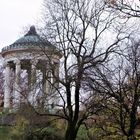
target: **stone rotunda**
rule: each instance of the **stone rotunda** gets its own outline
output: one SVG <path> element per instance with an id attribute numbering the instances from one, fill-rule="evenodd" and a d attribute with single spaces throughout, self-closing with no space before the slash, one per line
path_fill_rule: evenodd
<path id="1" fill-rule="evenodd" d="M 37 104 L 37 97 L 40 97 L 40 99 L 45 95 L 50 94 L 50 91 L 56 92 L 52 89 L 51 88 L 52 85 L 58 86 L 57 78 L 59 77 L 59 67 L 60 59 L 62 56 L 60 52 L 58 51 L 56 47 L 49 42 L 43 39 L 38 35 L 34 26 L 31 26 L 30 29 L 27 34 L 26 34 L 21 38 L 16 41 L 12 44 L 8 46 L 3 48 L 1 53 L 4 60 L 5 70 L 4 75 L 5 73 L 4 95 L 4 109 L 14 108 L 19 107 L 21 102 L 31 101 L 33 103 Z"/>

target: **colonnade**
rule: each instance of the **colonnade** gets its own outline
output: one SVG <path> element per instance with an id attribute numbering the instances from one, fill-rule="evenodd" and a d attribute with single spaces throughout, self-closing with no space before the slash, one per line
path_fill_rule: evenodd
<path id="1" fill-rule="evenodd" d="M 40 70 L 42 73 L 42 79 L 41 83 L 42 83 L 43 94 L 47 94 L 49 93 L 49 89 L 50 83 L 52 80 L 50 75 L 50 81 L 48 81 L 47 77 L 49 69 L 49 66 L 48 66 L 46 61 L 43 61 L 44 63 L 41 64 L 42 61 L 41 60 L 31 61 L 33 60 L 25 60 L 29 63 L 28 64 L 24 64 L 24 60 L 14 60 L 12 61 L 7 61 L 5 65 L 5 75 L 4 92 L 4 108 L 15 108 L 19 107 L 19 106 L 21 102 L 21 72 L 22 70 L 26 70 L 27 71 L 28 81 L 28 89 L 30 89 L 29 93 L 27 94 L 31 94 L 29 96 L 35 93 L 35 86 L 36 80 L 37 70 Z M 59 66 L 58 64 L 55 70 L 55 73 L 58 77 L 59 71 Z M 12 77 L 11 73 L 14 73 L 14 77 L 13 84 L 11 77 Z M 58 87 L 58 82 L 57 85 Z M 12 101 L 12 106 L 11 104 Z"/>

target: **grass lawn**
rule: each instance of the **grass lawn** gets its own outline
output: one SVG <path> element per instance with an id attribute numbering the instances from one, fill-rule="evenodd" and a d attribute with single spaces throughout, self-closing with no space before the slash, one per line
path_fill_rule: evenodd
<path id="1" fill-rule="evenodd" d="M 9 140 L 8 136 L 10 129 L 10 127 L 8 126 L 0 126 L 0 140 Z"/>

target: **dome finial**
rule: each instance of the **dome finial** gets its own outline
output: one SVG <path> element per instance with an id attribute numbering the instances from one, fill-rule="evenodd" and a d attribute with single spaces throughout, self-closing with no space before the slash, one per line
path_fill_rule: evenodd
<path id="1" fill-rule="evenodd" d="M 26 35 L 24 36 L 33 35 L 37 35 L 36 29 L 34 25 L 33 24 L 30 28 L 30 29 Z"/>

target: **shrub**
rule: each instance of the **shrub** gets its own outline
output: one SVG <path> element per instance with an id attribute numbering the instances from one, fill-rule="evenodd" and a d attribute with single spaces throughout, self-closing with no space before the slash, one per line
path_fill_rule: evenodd
<path id="1" fill-rule="evenodd" d="M 88 135 L 88 129 L 87 131 L 84 125 L 82 125 L 79 129 L 76 140 L 89 140 Z"/>
<path id="2" fill-rule="evenodd" d="M 10 139 L 13 140 L 24 140 L 26 136 L 29 131 L 28 129 L 29 125 L 28 119 L 27 121 L 24 117 L 20 116 L 17 116 L 15 124 L 11 129 L 10 134 Z"/>
<path id="3" fill-rule="evenodd" d="M 58 131 L 56 128 L 50 127 L 45 127 L 47 128 L 39 129 L 38 129 L 31 133 L 27 136 L 26 140 L 63 140 L 63 136 L 62 132 Z"/>
<path id="4" fill-rule="evenodd" d="M 35 126 L 34 127 L 30 125 L 29 121 L 22 116 L 18 115 L 16 119 L 15 126 L 14 125 L 11 129 L 10 136 L 9 135 L 10 139 L 11 140 L 57 140 L 55 139 L 59 140 L 63 140 L 63 135 L 62 131 L 61 131 L 55 127 L 54 126 L 50 126 L 43 128 L 42 128 Z"/>

